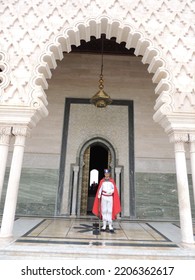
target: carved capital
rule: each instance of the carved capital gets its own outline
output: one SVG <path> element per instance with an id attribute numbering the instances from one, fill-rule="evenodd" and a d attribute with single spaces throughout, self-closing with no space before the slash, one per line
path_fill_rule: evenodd
<path id="1" fill-rule="evenodd" d="M 195 151 L 195 134 L 194 133 L 190 133 L 189 136 L 190 150 L 191 155 L 193 153 L 194 155 Z"/>
<path id="2" fill-rule="evenodd" d="M 175 142 L 175 153 L 185 153 L 185 149 L 184 142 L 182 141 L 178 142 Z"/>
<path id="3" fill-rule="evenodd" d="M 195 133 L 189 133 L 189 142 L 195 142 Z"/>
<path id="4" fill-rule="evenodd" d="M 120 175 L 122 168 L 123 167 L 115 167 L 115 173 L 119 175 Z"/>
<path id="5" fill-rule="evenodd" d="M 29 129 L 28 127 L 16 127 L 18 126 L 12 128 L 12 135 L 16 136 L 15 137 L 15 142 L 14 146 L 20 146 L 24 147 L 25 145 L 26 136 L 27 138 L 30 134 Z"/>
<path id="6" fill-rule="evenodd" d="M 189 136 L 187 132 L 175 132 L 169 135 L 169 139 L 171 143 L 188 143 L 189 141 Z"/>
<path id="7" fill-rule="evenodd" d="M 0 126 L 0 135 L 11 135 L 11 127 L 6 127 L 2 126 L 1 128 Z"/>
<path id="8" fill-rule="evenodd" d="M 12 131 L 11 132 L 13 136 L 24 136 L 26 137 L 30 136 L 30 132 L 28 127 L 24 127 L 20 126 L 22 127 L 14 126 L 16 127 L 12 127 Z"/>
<path id="9" fill-rule="evenodd" d="M 11 127 L 0 127 L 0 145 L 9 145 L 11 133 Z"/>
<path id="10" fill-rule="evenodd" d="M 79 166 L 75 165 L 74 164 L 73 169 L 74 173 L 78 173 L 79 171 Z"/>

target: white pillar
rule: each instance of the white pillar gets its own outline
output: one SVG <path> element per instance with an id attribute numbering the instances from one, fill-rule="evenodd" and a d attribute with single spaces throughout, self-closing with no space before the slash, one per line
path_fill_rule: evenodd
<path id="1" fill-rule="evenodd" d="M 116 180 L 116 185 L 120 196 L 121 189 L 120 178 L 120 176 L 122 168 L 121 167 L 117 167 L 115 168 Z"/>
<path id="2" fill-rule="evenodd" d="M 72 203 L 71 215 L 74 216 L 76 216 L 76 207 L 77 197 L 77 193 L 78 187 L 77 189 L 78 183 L 78 178 L 79 166 L 74 166 L 73 169 L 73 188 Z"/>
<path id="3" fill-rule="evenodd" d="M 0 237 L 11 237 L 12 235 L 15 214 L 17 201 L 18 191 L 21 173 L 23 159 L 24 149 L 27 132 L 27 128 L 26 128 L 17 127 L 13 129 L 13 133 L 15 136 L 15 141 L 12 160 L 11 166 L 8 183 L 5 203 L 2 221 Z"/>
<path id="4" fill-rule="evenodd" d="M 1 127 L 0 130 L 0 200 L 1 202 L 1 197 L 2 193 L 4 180 L 6 168 L 8 154 L 9 148 L 10 139 L 11 131 L 11 127 Z"/>
<path id="5" fill-rule="evenodd" d="M 121 167 L 117 167 L 115 168 L 116 180 L 116 185 L 118 190 L 119 196 L 120 198 L 121 196 L 121 183 L 120 176 L 122 168 Z M 120 216 L 120 214 L 118 214 L 117 217 L 118 219 Z"/>
<path id="6" fill-rule="evenodd" d="M 190 244 L 194 243 L 193 233 L 192 220 L 190 201 L 189 188 L 188 183 L 187 170 L 185 152 L 184 142 L 182 141 L 176 141 L 175 144 L 175 158 L 176 168 L 177 184 L 178 192 L 179 210 L 180 218 L 181 234 L 181 238 L 183 243 Z"/>
<path id="7" fill-rule="evenodd" d="M 190 135 L 190 152 L 191 164 L 192 180 L 193 190 L 194 200 L 194 204 L 195 202 L 195 135 L 191 136 L 193 135 Z"/>

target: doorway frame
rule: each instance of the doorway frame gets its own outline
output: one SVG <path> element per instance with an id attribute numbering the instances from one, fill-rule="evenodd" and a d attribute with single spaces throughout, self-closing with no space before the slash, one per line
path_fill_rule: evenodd
<path id="1" fill-rule="evenodd" d="M 110 106 L 127 106 L 128 110 L 128 130 L 129 134 L 128 136 L 129 156 L 128 154 L 129 162 L 129 181 L 130 195 L 129 199 L 130 209 L 129 217 L 132 219 L 136 219 L 136 210 L 135 187 L 135 166 L 134 143 L 134 102 L 131 100 L 114 100 Z M 61 149 L 60 158 L 59 175 L 58 188 L 56 198 L 56 216 L 61 215 L 61 207 L 64 187 L 64 179 L 66 175 L 65 167 L 67 148 L 68 131 L 69 127 L 70 110 L 71 104 L 90 104 L 90 99 L 80 98 L 65 98 L 64 116 L 63 123 L 62 136 Z M 71 201 L 71 197 L 72 191 L 68 185 L 69 191 L 69 201 Z M 79 166 L 79 156 L 75 160 Z M 71 204 L 69 208 L 71 210 Z"/>
<path id="2" fill-rule="evenodd" d="M 85 152 L 89 147 L 90 149 L 92 145 L 97 144 L 101 145 L 105 147 L 110 151 L 111 155 L 111 160 L 110 164 L 111 170 L 111 175 L 114 179 L 114 172 L 116 165 L 117 167 L 118 158 L 116 155 L 116 149 L 109 141 L 102 137 L 93 137 L 83 143 L 81 148 L 79 152 L 79 167 L 80 173 L 79 171 L 78 187 L 78 191 L 77 210 L 77 215 L 80 216 L 81 204 L 82 189 L 83 177 L 83 176 L 84 156 Z"/>

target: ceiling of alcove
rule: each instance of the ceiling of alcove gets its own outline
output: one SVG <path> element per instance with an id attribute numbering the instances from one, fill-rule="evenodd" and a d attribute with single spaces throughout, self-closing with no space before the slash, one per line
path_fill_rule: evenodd
<path id="1" fill-rule="evenodd" d="M 103 41 L 103 53 L 109 55 L 120 55 L 135 56 L 134 53 L 135 49 L 133 48 L 128 49 L 125 47 L 126 43 L 127 42 L 121 42 L 120 44 L 116 42 L 116 38 L 114 37 L 113 37 L 110 39 L 106 39 L 105 34 L 103 34 L 102 33 L 101 38 L 97 39 L 93 36 L 90 37 L 90 41 L 88 42 L 87 42 L 83 40 L 80 41 L 80 46 L 77 47 L 74 45 L 71 46 L 72 50 L 71 52 L 74 53 L 84 53 L 91 54 L 89 53 L 96 54 L 100 54 L 102 50 L 102 39 Z"/>
<path id="2" fill-rule="evenodd" d="M 91 36 L 88 42 L 81 40 L 78 47 L 71 45 L 72 52 L 64 52 L 64 59 L 58 62 L 58 67 L 52 70 L 52 79 L 48 81 L 49 85 L 52 86 L 49 90 L 61 91 L 62 86 L 67 97 L 68 96 L 72 96 L 72 89 L 76 87 L 80 87 L 79 92 L 74 92 L 75 97 L 85 96 L 86 97 L 91 97 L 92 93 L 90 89 L 94 87 L 94 95 L 98 88 L 98 83 L 101 66 L 102 42 L 102 37 L 103 40 L 104 68 L 105 90 L 113 93 L 114 89 L 121 87 L 122 95 L 119 96 L 123 99 L 126 98 L 123 88 L 123 81 L 128 82 L 134 90 L 140 87 L 140 76 L 142 80 L 141 83 L 145 91 L 149 88 L 153 87 L 151 80 L 151 75 L 147 70 L 148 66 L 141 63 L 141 56 L 137 56 L 134 54 L 135 48 L 126 49 L 125 42 L 117 43 L 116 38 L 106 39 L 105 34 L 102 34 L 101 38 L 97 39 L 95 37 Z M 113 55 L 117 59 L 113 60 Z M 85 92 L 83 96 L 83 87 Z M 82 85 L 80 82 L 82 79 Z"/>

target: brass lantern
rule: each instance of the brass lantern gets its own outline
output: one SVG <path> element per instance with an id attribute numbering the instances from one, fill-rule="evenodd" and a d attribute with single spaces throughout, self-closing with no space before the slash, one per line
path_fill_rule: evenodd
<path id="1" fill-rule="evenodd" d="M 98 108 L 104 108 L 112 103 L 112 100 L 108 94 L 103 90 L 104 86 L 103 73 L 103 35 L 102 38 L 102 53 L 101 70 L 99 82 L 99 91 L 90 99 L 90 103 L 95 105 Z"/>

